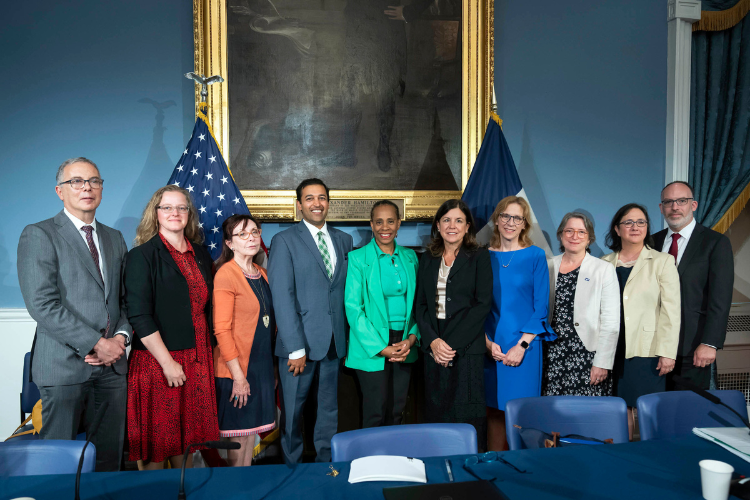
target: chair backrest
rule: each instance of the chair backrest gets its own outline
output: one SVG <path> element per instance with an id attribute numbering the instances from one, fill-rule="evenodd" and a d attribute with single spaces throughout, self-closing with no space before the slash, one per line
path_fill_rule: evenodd
<path id="1" fill-rule="evenodd" d="M 562 435 L 576 434 L 601 440 L 613 439 L 614 443 L 628 443 L 627 406 L 624 399 L 613 397 L 563 396 L 547 396 L 541 397 L 522 398 L 508 401 L 505 410 L 507 439 L 511 450 L 524 449 L 519 431 L 514 425 L 536 429 L 546 432 L 558 432 Z"/>
<path id="2" fill-rule="evenodd" d="M 691 434 L 694 427 L 711 427 L 744 426 L 737 416 L 725 407 L 713 403 L 690 391 L 674 391 L 646 395 L 638 398 L 637 403 L 640 440 L 661 439 L 683 436 Z M 734 409 L 747 421 L 748 415 L 747 408 L 744 396 L 740 391 L 732 390 L 712 390 L 708 392 L 720 398 L 722 402 Z"/>
<path id="3" fill-rule="evenodd" d="M 12 441 L 0 443 L 0 477 L 53 474 L 75 474 L 85 442 L 80 441 L 54 440 Z M 96 452 L 94 445 L 90 443 L 86 450 L 82 472 L 93 472 L 95 468 Z"/>
<path id="4" fill-rule="evenodd" d="M 332 462 L 349 461 L 366 456 L 381 455 L 407 456 L 416 458 L 477 453 L 477 430 L 470 424 L 455 423 L 457 424 L 415 424 L 379 427 L 351 431 L 335 434 L 331 442 L 332 452 Z"/>
<path id="5" fill-rule="evenodd" d="M 35 383 L 30 381 L 30 361 L 31 353 L 26 353 L 24 357 L 23 372 L 23 378 L 21 396 L 21 413 L 30 414 L 34 406 L 40 398 L 40 393 Z"/>

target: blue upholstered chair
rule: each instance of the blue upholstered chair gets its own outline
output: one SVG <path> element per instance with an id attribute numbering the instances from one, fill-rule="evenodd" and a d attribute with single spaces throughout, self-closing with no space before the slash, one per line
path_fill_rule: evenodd
<path id="1" fill-rule="evenodd" d="M 0 477 L 6 477 L 28 475 L 59 474 L 75 474 L 85 442 L 79 441 L 57 440 L 40 440 L 16 442 L 12 441 L 0 443 Z M 82 472 L 93 472 L 95 468 L 96 452 L 94 445 L 90 444 L 86 450 Z"/>
<path id="2" fill-rule="evenodd" d="M 524 449 L 519 430 L 513 425 L 540 430 L 549 433 L 558 431 L 561 435 L 576 434 L 601 440 L 613 439 L 614 443 L 628 443 L 627 408 L 624 399 L 612 397 L 563 396 L 547 396 L 543 397 L 522 398 L 508 401 L 505 408 L 507 439 L 511 450 Z"/>
<path id="3" fill-rule="evenodd" d="M 643 396 L 637 399 L 638 420 L 641 440 L 660 439 L 683 436 L 691 434 L 694 427 L 710 427 L 745 426 L 736 415 L 723 406 L 715 404 L 700 396 L 690 391 L 675 391 L 671 392 L 656 393 Z M 745 398 L 740 391 L 732 390 L 712 390 L 708 392 L 720 398 L 722 402 L 734 409 L 747 421 L 748 415 Z"/>
<path id="4" fill-rule="evenodd" d="M 331 442 L 332 452 L 332 461 L 336 462 L 352 460 L 363 457 L 377 455 L 393 455 L 419 458 L 437 456 L 465 454 L 474 454 L 478 451 L 476 430 L 471 424 L 420 424 L 377 427 L 351 431 L 335 434 Z"/>
<path id="5" fill-rule="evenodd" d="M 28 415 L 32 413 L 34 407 L 41 397 L 40 392 L 36 384 L 30 380 L 31 358 L 31 352 L 25 354 L 24 359 L 23 370 L 22 389 L 20 395 L 20 411 L 21 423 L 25 420 Z M 18 437 L 13 438 L 14 442 L 39 440 L 39 434 L 26 434 Z M 76 440 L 81 441 L 86 441 L 86 432 L 81 432 L 76 436 Z M 32 429 L 32 425 L 30 421 L 26 426 L 19 430 L 19 432 Z"/>
<path id="6" fill-rule="evenodd" d="M 20 394 L 20 401 L 21 423 L 25 420 L 27 414 L 31 414 L 34 406 L 40 398 L 40 393 L 35 383 L 30 381 L 30 361 L 31 353 L 26 353 L 24 357 L 23 371 L 22 390 Z"/>

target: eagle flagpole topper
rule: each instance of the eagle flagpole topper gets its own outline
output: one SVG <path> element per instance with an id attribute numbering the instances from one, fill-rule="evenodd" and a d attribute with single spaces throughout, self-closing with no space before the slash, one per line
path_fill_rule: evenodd
<path id="1" fill-rule="evenodd" d="M 201 103 L 207 103 L 208 85 L 215 83 L 221 83 L 225 80 L 219 75 L 214 75 L 207 78 L 201 74 L 197 74 L 193 72 L 185 73 L 185 77 L 192 80 L 201 85 L 201 90 L 200 94 L 201 98 Z"/>

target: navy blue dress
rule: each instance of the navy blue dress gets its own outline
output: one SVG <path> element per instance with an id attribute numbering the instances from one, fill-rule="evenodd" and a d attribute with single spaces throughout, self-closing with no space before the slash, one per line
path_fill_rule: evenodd
<path id="1" fill-rule="evenodd" d="M 230 401 L 233 384 L 233 379 L 215 377 L 218 418 L 221 437 L 233 437 L 257 434 L 272 430 L 275 426 L 276 409 L 275 390 L 275 380 L 273 362 L 273 333 L 276 327 L 270 288 L 263 277 L 255 279 L 247 279 L 260 304 L 265 303 L 269 309 L 270 321 L 268 327 L 264 326 L 263 322 L 259 316 L 247 368 L 247 378 L 250 388 L 250 395 L 245 406 L 236 409 Z M 258 296 L 261 289 L 264 297 Z"/>
<path id="2" fill-rule="evenodd" d="M 519 342 L 524 332 L 537 335 L 528 348 L 520 365 L 516 367 L 506 366 L 486 355 L 484 372 L 486 405 L 504 411 L 506 402 L 516 398 L 540 396 L 542 379 L 542 340 L 553 340 L 557 336 L 547 322 L 549 298 L 549 273 L 544 251 L 535 245 L 515 251 L 507 252 L 490 251 L 493 274 L 493 296 L 492 307 L 485 324 L 485 331 L 490 339 L 500 345 L 504 354 Z"/>

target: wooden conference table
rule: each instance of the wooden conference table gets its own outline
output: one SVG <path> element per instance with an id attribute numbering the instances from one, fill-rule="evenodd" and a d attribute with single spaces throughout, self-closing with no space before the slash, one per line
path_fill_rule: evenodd
<path id="1" fill-rule="evenodd" d="M 496 478 L 495 483 L 509 499 L 583 499 L 612 500 L 620 499 L 697 500 L 702 499 L 698 461 L 705 459 L 720 460 L 731 464 L 737 473 L 750 476 L 750 464 L 716 445 L 692 435 L 684 438 L 613 445 L 604 445 L 504 452 L 502 457 L 526 474 L 500 462 L 476 464 L 471 470 L 484 479 Z M 193 469 L 186 472 L 187 499 L 261 499 L 304 498 L 308 500 L 354 499 L 358 500 L 383 499 L 382 487 L 409 485 L 393 482 L 348 483 L 349 463 L 333 463 L 340 473 L 336 478 L 328 475 L 330 464 L 302 464 L 292 468 L 281 465 L 256 466 L 244 468 Z M 146 472 L 92 473 L 82 475 L 81 499 L 166 500 L 177 498 L 180 470 Z M 73 497 L 74 475 L 16 477 L 0 479 L 0 500 L 26 496 L 39 500 Z M 426 458 L 425 463 L 429 483 L 443 483 L 448 481 L 444 458 Z M 455 481 L 475 480 L 463 467 L 465 456 L 452 456 Z"/>

